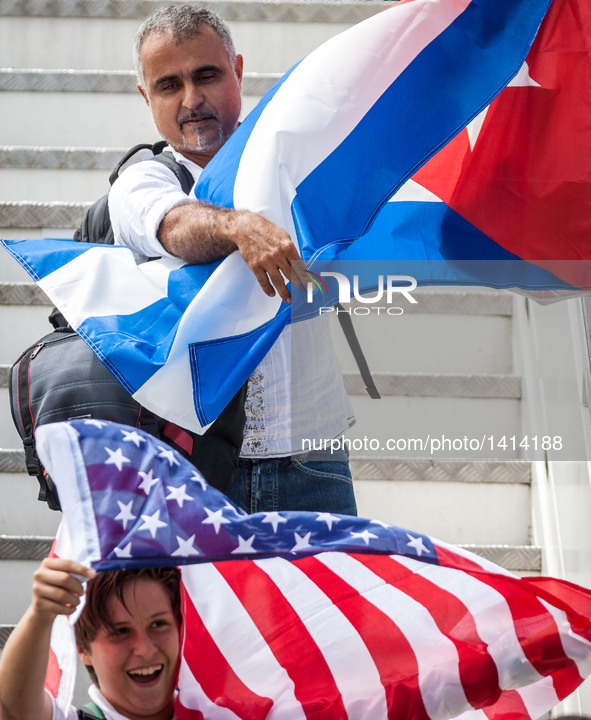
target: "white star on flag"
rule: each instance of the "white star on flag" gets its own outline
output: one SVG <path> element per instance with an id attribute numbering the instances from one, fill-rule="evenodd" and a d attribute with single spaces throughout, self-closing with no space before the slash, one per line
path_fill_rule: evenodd
<path id="1" fill-rule="evenodd" d="M 287 519 L 282 517 L 277 511 L 273 511 L 271 512 L 267 512 L 261 522 L 271 524 L 275 533 L 277 533 L 279 523 L 286 523 Z"/>
<path id="2" fill-rule="evenodd" d="M 128 545 L 123 548 L 115 548 L 114 551 L 116 556 L 120 558 L 130 558 L 132 557 L 131 550 L 131 541 Z"/>
<path id="3" fill-rule="evenodd" d="M 176 458 L 172 449 L 169 449 L 159 446 L 160 451 L 158 456 L 168 461 L 170 466 L 176 465 L 180 465 L 178 459 Z"/>
<path id="4" fill-rule="evenodd" d="M 170 492 L 170 494 L 166 496 L 166 500 L 175 500 L 182 509 L 185 500 L 193 501 L 192 497 L 186 493 L 186 485 L 184 483 L 181 487 L 167 486 L 167 487 Z"/>
<path id="5" fill-rule="evenodd" d="M 311 536 L 311 532 L 306 533 L 304 537 L 300 536 L 297 532 L 294 532 L 295 544 L 290 552 L 306 549 L 311 547 L 309 540 Z"/>
<path id="6" fill-rule="evenodd" d="M 473 150 L 480 134 L 485 119 L 490 106 L 486 106 L 466 127 L 471 149 Z M 529 75 L 529 68 L 526 62 L 524 62 L 518 73 L 506 87 L 542 87 Z"/>
<path id="7" fill-rule="evenodd" d="M 123 464 L 131 462 L 129 458 L 125 457 L 122 453 L 121 447 L 114 451 L 106 446 L 105 449 L 109 456 L 107 460 L 105 461 L 105 465 L 114 464 L 120 472 L 121 472 Z"/>
<path id="8" fill-rule="evenodd" d="M 250 538 L 246 539 L 239 535 L 238 540 L 239 544 L 237 548 L 232 551 L 232 554 L 245 553 L 254 553 L 257 551 L 251 546 L 255 538 L 254 533 Z"/>
<path id="9" fill-rule="evenodd" d="M 185 540 L 179 536 L 175 536 L 179 545 L 177 549 L 170 554 L 173 556 L 184 556 L 199 555 L 200 553 L 194 546 L 195 535 L 193 534 L 191 537 Z"/>
<path id="10" fill-rule="evenodd" d="M 158 530 L 159 529 L 167 526 L 167 524 L 159 519 L 160 513 L 160 509 L 157 509 L 153 515 L 143 515 L 141 516 L 144 521 L 143 525 L 139 527 L 139 530 L 149 530 L 154 539 Z"/>
<path id="11" fill-rule="evenodd" d="M 393 526 L 389 524 L 379 520 L 372 520 L 371 519 L 370 524 L 374 524 L 379 525 L 385 529 L 389 529 Z"/>
<path id="12" fill-rule="evenodd" d="M 191 477 L 190 480 L 191 480 L 200 484 L 203 490 L 207 490 L 207 483 L 203 477 L 198 473 L 194 472 Z"/>
<path id="13" fill-rule="evenodd" d="M 225 502 L 224 509 L 231 511 L 236 515 L 240 516 L 241 515 L 245 515 L 246 513 L 240 509 L 234 506 L 229 502 Z"/>
<path id="14" fill-rule="evenodd" d="M 131 512 L 131 508 L 133 500 L 126 504 L 118 500 L 117 501 L 120 509 L 120 513 L 113 519 L 122 521 L 124 530 L 127 530 L 127 522 L 135 520 L 136 516 Z"/>
<path id="15" fill-rule="evenodd" d="M 423 552 L 428 552 L 428 548 L 425 546 L 421 537 L 413 537 L 411 534 L 407 533 L 407 537 L 411 540 L 407 543 L 407 546 L 412 547 L 420 557 Z"/>
<path id="16" fill-rule="evenodd" d="M 205 506 L 204 508 L 208 516 L 206 519 L 202 520 L 202 524 L 213 524 L 216 534 L 218 534 L 222 524 L 228 524 L 231 522 L 222 515 L 224 509 L 220 509 L 214 512 Z"/>
<path id="17" fill-rule="evenodd" d="M 329 530 L 332 530 L 332 524 L 340 522 L 340 518 L 337 516 L 331 514 L 331 513 L 322 512 L 317 514 L 316 522 L 325 522 Z"/>
<path id="18" fill-rule="evenodd" d="M 98 428 L 99 429 L 101 429 L 107 425 L 107 423 L 106 422 L 95 419 L 89 419 L 84 421 L 84 424 L 94 426 Z"/>
<path id="19" fill-rule="evenodd" d="M 378 536 L 366 529 L 361 532 L 357 532 L 351 531 L 350 534 L 353 537 L 359 538 L 363 539 L 367 546 L 369 545 L 370 539 L 377 539 Z"/>
<path id="20" fill-rule="evenodd" d="M 147 496 L 150 491 L 152 486 L 160 482 L 160 478 L 154 478 L 152 469 L 150 469 L 148 473 L 141 471 L 138 472 L 139 476 L 142 477 L 142 481 L 139 486 L 140 489 L 144 491 Z"/>
<path id="21" fill-rule="evenodd" d="M 130 432 L 131 431 L 122 430 L 123 440 L 125 442 L 133 442 L 137 448 L 141 443 L 145 443 L 147 441 L 143 437 L 138 434 L 135 430 Z"/>

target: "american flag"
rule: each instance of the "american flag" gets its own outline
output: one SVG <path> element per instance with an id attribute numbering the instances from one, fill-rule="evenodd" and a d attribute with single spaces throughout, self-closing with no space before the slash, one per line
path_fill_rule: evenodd
<path id="1" fill-rule="evenodd" d="M 538 718 L 573 691 L 591 671 L 591 591 L 551 578 L 519 578 L 481 558 L 420 533 L 368 519 L 316 512 L 271 512 L 248 515 L 202 479 L 192 465 L 156 439 L 131 427 L 91 420 L 43 425 L 36 434 L 39 456 L 58 486 L 67 536 L 76 538 L 72 551 L 76 559 L 100 569 L 161 565 L 182 565 L 184 605 L 183 639 L 176 713 L 177 719 L 348 718 L 439 720 L 445 718 Z"/>
<path id="2" fill-rule="evenodd" d="M 307 265 L 317 274 L 350 247 L 353 259 L 405 261 L 425 259 L 421 266 L 407 266 L 403 273 L 440 282 L 466 280 L 451 264 L 441 262 L 437 231 L 450 217 L 445 203 L 424 203 L 413 215 L 410 245 L 406 243 L 405 203 L 386 201 L 432 156 L 469 124 L 519 72 L 552 0 L 414 0 L 398 3 L 327 41 L 288 72 L 263 98 L 202 173 L 195 191 L 198 198 L 222 206 L 258 212 L 288 231 Z M 197 268 L 167 259 L 137 267 L 128 249 L 52 241 L 2 241 L 7 250 L 21 263 L 138 403 L 182 427 L 199 433 L 216 418 L 270 349 L 284 326 L 292 320 L 292 310 L 278 298 L 267 298 L 237 251 L 220 263 Z M 475 230 L 465 236 L 469 254 L 476 247 L 476 259 L 490 260 L 489 251 L 500 246 Z M 563 282 L 535 267 L 508 281 L 543 286 Z M 355 241 L 367 232 L 383 207 L 398 214 L 358 247 Z M 507 286 L 507 262 L 488 274 L 493 285 Z M 299 294 L 298 318 L 306 315 L 306 292 Z M 437 220 L 427 228 L 415 222 L 417 217 Z M 582 32 L 572 36 L 576 44 Z M 516 256 L 504 253 L 501 260 Z"/>

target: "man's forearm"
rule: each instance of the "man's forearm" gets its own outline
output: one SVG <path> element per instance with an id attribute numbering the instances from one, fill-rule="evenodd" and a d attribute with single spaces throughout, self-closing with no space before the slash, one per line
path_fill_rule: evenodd
<path id="1" fill-rule="evenodd" d="M 162 246 L 171 254 L 191 264 L 203 264 L 215 261 L 227 256 L 237 248 L 236 243 L 232 242 L 229 236 L 229 227 L 232 211 L 227 209 L 200 203 L 190 203 L 177 206 L 168 212 L 163 219 L 158 230 L 157 237 Z"/>
<path id="2" fill-rule="evenodd" d="M 190 203 L 174 207 L 162 220 L 157 235 L 159 241 L 168 252 L 188 263 L 203 264 L 221 259 L 237 249 L 266 294 L 273 297 L 276 289 L 285 302 L 290 302 L 291 298 L 284 279 L 290 280 L 293 274 L 296 288 L 305 277 L 306 268 L 287 232 L 257 213 L 227 209 L 200 203 Z"/>

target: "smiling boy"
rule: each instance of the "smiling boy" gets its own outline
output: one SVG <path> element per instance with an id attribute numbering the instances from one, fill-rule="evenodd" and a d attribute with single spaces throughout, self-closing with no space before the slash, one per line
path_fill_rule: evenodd
<path id="1" fill-rule="evenodd" d="M 73 574 L 89 579 L 85 606 L 76 625 L 78 653 L 94 682 L 88 693 L 106 720 L 172 720 L 180 645 L 179 636 L 180 620 L 179 575 L 176 569 L 146 568 L 128 571 L 108 571 L 97 574 L 91 569 L 70 560 L 47 558 L 34 574 L 32 603 L 8 640 L 0 662 L 0 719 L 5 720 L 78 720 L 77 711 L 72 706 L 64 717 L 44 688 L 49 656 L 51 628 L 58 614 L 69 615 L 74 612 L 84 591 L 82 584 Z"/>

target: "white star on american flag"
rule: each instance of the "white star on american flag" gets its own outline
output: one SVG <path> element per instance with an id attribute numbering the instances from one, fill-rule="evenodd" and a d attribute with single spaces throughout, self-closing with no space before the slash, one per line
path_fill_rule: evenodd
<path id="1" fill-rule="evenodd" d="M 389 524 L 382 521 L 374 519 L 370 521 L 370 524 L 374 524 L 379 525 L 383 528 L 388 529 L 392 527 L 393 526 Z"/>
<path id="2" fill-rule="evenodd" d="M 203 477 L 198 473 L 194 472 L 191 477 L 190 480 L 191 480 L 200 484 L 203 490 L 207 490 L 207 483 Z"/>
<path id="3" fill-rule="evenodd" d="M 212 524 L 217 535 L 222 524 L 229 524 L 231 521 L 223 517 L 223 509 L 219 509 L 214 512 L 205 506 L 204 509 L 208 516 L 206 519 L 202 520 L 202 524 Z"/>
<path id="4" fill-rule="evenodd" d="M 407 544 L 407 546 L 411 547 L 415 550 L 419 557 L 422 556 L 423 551 L 428 553 L 428 548 L 425 546 L 421 537 L 415 537 L 408 533 L 406 534 L 410 541 Z"/>
<path id="5" fill-rule="evenodd" d="M 160 482 L 160 478 L 154 478 L 152 468 L 147 473 L 139 470 L 138 475 L 143 478 L 141 484 L 140 482 L 139 488 L 144 491 L 147 496 L 150 491 L 152 486 Z"/>
<path id="6" fill-rule="evenodd" d="M 127 528 L 127 523 L 134 520 L 137 516 L 133 515 L 131 511 L 132 501 L 126 504 L 118 500 L 117 501 L 120 509 L 120 513 L 113 519 L 122 521 L 124 530 L 128 529 Z"/>
<path id="7" fill-rule="evenodd" d="M 118 558 L 130 558 L 132 557 L 131 550 L 131 541 L 128 545 L 121 549 L 116 547 L 114 550 L 115 554 Z"/>
<path id="8" fill-rule="evenodd" d="M 273 511 L 271 512 L 267 512 L 261 522 L 271 524 L 275 533 L 277 533 L 279 523 L 286 523 L 287 519 L 282 517 L 277 511 Z"/>
<path id="9" fill-rule="evenodd" d="M 340 522 L 340 518 L 330 513 L 322 512 L 317 514 L 316 522 L 325 522 L 329 530 L 332 530 L 332 524 Z"/>
<path id="10" fill-rule="evenodd" d="M 311 532 L 306 533 L 304 537 L 300 536 L 297 532 L 294 532 L 295 545 L 293 547 L 291 551 L 293 552 L 298 550 L 302 550 L 311 547 L 309 541 L 311 536 Z"/>
<path id="11" fill-rule="evenodd" d="M 363 539 L 367 546 L 369 545 L 370 539 L 377 539 L 378 536 L 366 529 L 361 532 L 357 532 L 351 531 L 350 533 L 352 537 L 359 538 Z"/>
<path id="12" fill-rule="evenodd" d="M 250 538 L 246 539 L 239 535 L 238 540 L 239 544 L 237 548 L 232 551 L 231 550 L 232 554 L 245 553 L 254 553 L 257 551 L 251 546 L 255 538 L 254 533 Z"/>
<path id="13" fill-rule="evenodd" d="M 177 535 L 176 538 L 179 545 L 177 549 L 170 554 L 173 556 L 192 556 L 201 554 L 194 546 L 195 535 L 194 534 L 186 540 Z"/>
<path id="14" fill-rule="evenodd" d="M 103 449 L 105 449 L 109 456 L 107 460 L 105 461 L 105 465 L 112 464 L 116 466 L 119 471 L 121 471 L 123 464 L 131 462 L 131 460 L 123 455 L 120 447 L 115 451 L 107 447 Z"/>
<path id="15" fill-rule="evenodd" d="M 160 451 L 158 456 L 168 461 L 170 466 L 176 465 L 180 465 L 179 460 L 175 457 L 173 449 L 169 449 L 159 446 Z"/>
<path id="16" fill-rule="evenodd" d="M 106 422 L 95 419 L 89 419 L 84 421 L 84 425 L 89 425 L 97 427 L 99 429 L 101 429 L 107 425 L 107 423 Z"/>
<path id="17" fill-rule="evenodd" d="M 160 509 L 157 509 L 153 515 L 141 515 L 143 521 L 144 519 L 144 524 L 137 529 L 141 530 L 149 530 L 154 539 L 158 530 L 159 529 L 167 526 L 167 524 L 159 519 L 160 513 Z"/>
<path id="18" fill-rule="evenodd" d="M 122 430 L 123 442 L 133 442 L 137 448 L 141 443 L 145 443 L 147 441 L 143 437 L 138 434 L 136 430 L 129 432 L 131 431 Z"/>
<path id="19" fill-rule="evenodd" d="M 181 487 L 167 486 L 167 487 L 170 492 L 170 494 L 166 496 L 166 500 L 175 500 L 178 504 L 178 506 L 182 508 L 185 500 L 193 501 L 192 497 L 186 493 L 186 486 L 184 483 Z"/>

